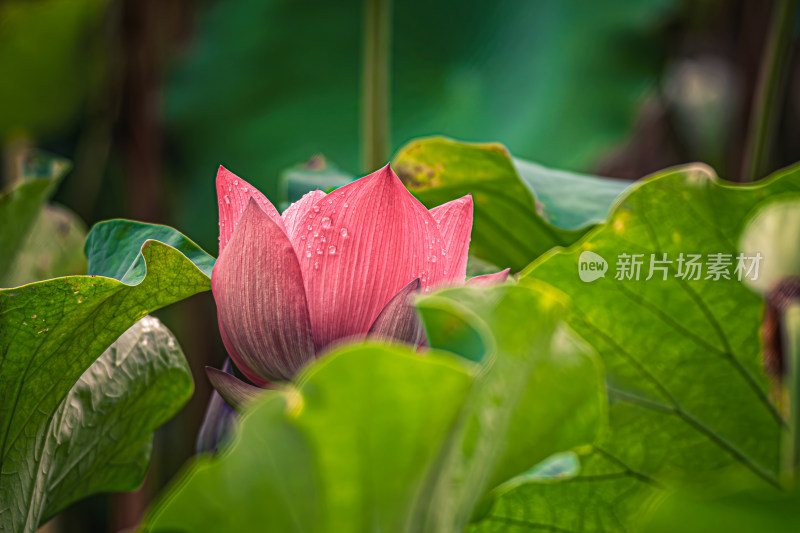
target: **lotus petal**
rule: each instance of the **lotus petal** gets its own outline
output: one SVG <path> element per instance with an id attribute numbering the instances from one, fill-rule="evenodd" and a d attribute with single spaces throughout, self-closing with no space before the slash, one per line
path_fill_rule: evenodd
<path id="1" fill-rule="evenodd" d="M 205 367 L 207 376 L 211 384 L 214 388 L 231 407 L 238 410 L 245 404 L 257 396 L 262 389 L 244 382 L 240 380 L 230 373 L 209 366 Z"/>
<path id="2" fill-rule="evenodd" d="M 285 232 L 283 222 L 279 213 L 267 198 L 253 186 L 220 165 L 217 175 L 216 182 L 219 210 L 219 247 L 220 255 L 232 236 L 237 225 L 251 198 L 255 199 L 263 211 Z"/>
<path id="3" fill-rule="evenodd" d="M 473 222 L 473 200 L 471 195 L 465 196 L 448 202 L 430 210 L 431 215 L 437 222 L 446 246 L 446 280 L 452 280 L 461 283 L 465 279 L 469 247 Z"/>
<path id="4" fill-rule="evenodd" d="M 215 452 L 220 444 L 228 434 L 238 416 L 235 410 L 229 406 L 216 390 L 213 390 L 208 404 L 202 425 L 197 438 L 196 448 L 197 454 L 202 453 Z M 222 368 L 224 372 L 230 373 L 231 369 L 230 360 L 227 358 Z"/>
<path id="5" fill-rule="evenodd" d="M 422 339 L 424 328 L 420 317 L 411 299 L 414 294 L 420 292 L 421 284 L 419 279 L 415 279 L 398 292 L 387 304 L 378 316 L 370 328 L 368 337 L 390 339 L 415 346 L 419 344 Z"/>
<path id="6" fill-rule="evenodd" d="M 255 199 L 251 199 L 231 239 L 224 248 L 213 269 L 211 283 L 223 332 L 232 348 L 229 354 L 238 368 L 247 367 L 265 379 L 290 379 L 303 364 L 314 357 L 314 351 L 308 310 L 300 265 L 291 243 L 281 227 L 262 210 Z"/>
<path id="7" fill-rule="evenodd" d="M 299 257 L 304 279 L 315 344 L 318 351 L 338 339 L 355 336 L 363 337 L 389 300 L 413 279 L 420 278 L 422 290 L 444 280 L 443 241 L 435 221 L 426 208 L 408 192 L 388 165 L 376 172 L 333 191 L 314 205 L 313 215 L 304 226 L 305 230 L 293 235 L 292 240 Z"/>
<path id="8" fill-rule="evenodd" d="M 309 215 L 313 218 L 313 205 L 326 196 L 326 194 L 318 189 L 307 193 L 299 200 L 290 205 L 284 212 L 282 216 L 287 233 L 291 240 L 301 227 L 302 223 L 307 220 Z"/>
<path id="9" fill-rule="evenodd" d="M 502 284 L 507 281 L 510 269 L 505 269 L 505 270 L 498 272 L 474 277 L 468 280 L 466 284 L 472 286 L 483 286 L 485 287 Z"/>
<path id="10" fill-rule="evenodd" d="M 218 324 L 221 338 L 228 354 L 233 361 L 243 361 L 241 357 L 235 349 L 226 332 L 226 331 L 218 312 Z M 246 365 L 241 364 L 237 365 L 237 369 L 248 378 L 251 382 L 260 387 L 263 387 L 271 383 Z"/>

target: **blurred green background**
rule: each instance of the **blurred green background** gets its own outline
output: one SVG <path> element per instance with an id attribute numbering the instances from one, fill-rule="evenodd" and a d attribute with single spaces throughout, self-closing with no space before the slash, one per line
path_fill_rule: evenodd
<path id="1" fill-rule="evenodd" d="M 89 226 L 102 219 L 122 217 L 173 225 L 216 256 L 217 217 L 214 179 L 220 163 L 259 187 L 277 203 L 282 199 L 280 176 L 285 169 L 319 154 L 352 176 L 375 170 L 362 167 L 361 113 L 364 1 L 202 0 L 5 0 L 0 6 L 0 133 L 3 143 L 2 185 L 16 181 L 19 159 L 36 148 L 70 159 L 74 165 L 53 199 L 72 210 Z M 516 156 L 557 168 L 634 179 L 670 165 L 698 160 L 710 163 L 721 176 L 736 180 L 746 178 L 742 159 L 749 117 L 773 3 L 741 0 L 510 0 L 503 2 L 407 0 L 391 7 L 390 86 L 390 151 L 419 136 L 444 135 L 467 141 L 502 141 Z M 135 524 L 144 506 L 191 454 L 210 390 L 201 367 L 221 364 L 225 354 L 218 336 L 212 296 L 206 292 L 159 314 L 181 340 L 197 382 L 196 394 L 181 415 L 160 431 L 149 479 L 139 493 L 95 497 L 72 508 L 47 526 L 51 531 L 118 530 Z M 800 56 L 793 46 L 780 95 L 778 129 L 768 161 L 768 172 L 800 159 Z"/>

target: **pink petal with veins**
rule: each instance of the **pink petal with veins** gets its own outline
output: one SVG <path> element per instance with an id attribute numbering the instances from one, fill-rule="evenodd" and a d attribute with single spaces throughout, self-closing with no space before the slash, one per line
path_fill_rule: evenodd
<path id="1" fill-rule="evenodd" d="M 207 376 L 212 386 L 223 398 L 231 407 L 238 410 L 248 402 L 257 397 L 262 390 L 259 388 L 244 382 L 227 372 L 208 366 L 205 367 Z"/>
<path id="2" fill-rule="evenodd" d="M 247 367 L 265 379 L 290 379 L 302 365 L 314 357 L 313 341 L 301 270 L 294 249 L 282 228 L 259 207 L 257 199 L 250 199 L 246 209 L 230 240 L 224 248 L 212 271 L 211 285 L 223 331 L 232 347 L 229 354 L 239 368 Z"/>
<path id="3" fill-rule="evenodd" d="M 298 252 L 305 285 L 315 345 L 318 351 L 337 339 L 353 336 L 364 336 L 383 308 L 395 294 L 415 278 L 420 278 L 423 289 L 449 278 L 446 272 L 446 263 L 441 260 L 444 244 L 436 222 L 426 208 L 408 192 L 388 165 L 380 170 L 331 192 L 315 204 L 319 211 L 312 209 L 313 217 L 301 227 L 306 229 L 292 234 L 292 242 Z"/>
<path id="4" fill-rule="evenodd" d="M 313 208 L 314 204 L 326 196 L 325 193 L 318 189 L 307 193 L 299 200 L 288 207 L 282 215 L 287 234 L 291 240 L 309 219 L 310 214 L 312 219 L 314 215 Z"/>
<path id="5" fill-rule="evenodd" d="M 221 337 L 226 350 L 230 357 L 235 363 L 238 370 L 248 378 L 253 383 L 262 388 L 270 384 L 269 380 L 262 377 L 243 363 L 243 360 L 235 349 L 226 332 L 218 311 L 218 323 Z"/>
<path id="6" fill-rule="evenodd" d="M 235 229 L 251 198 L 255 199 L 263 211 L 285 232 L 284 224 L 277 210 L 263 194 L 250 184 L 226 169 L 220 165 L 217 175 L 216 182 L 219 210 L 219 247 L 220 255 L 233 234 Z"/>
<path id="7" fill-rule="evenodd" d="M 398 292 L 387 304 L 378 316 L 368 331 L 368 337 L 381 339 L 392 340 L 411 345 L 415 347 L 422 341 L 423 327 L 422 321 L 414 305 L 413 296 L 419 293 L 421 284 L 419 279 L 415 279 Z"/>
<path id="8" fill-rule="evenodd" d="M 473 222 L 473 201 L 471 195 L 465 196 L 448 202 L 430 210 L 432 217 L 436 220 L 445 243 L 446 253 L 445 257 L 448 273 L 447 281 L 456 281 L 460 283 L 465 279 L 469 247 Z"/>

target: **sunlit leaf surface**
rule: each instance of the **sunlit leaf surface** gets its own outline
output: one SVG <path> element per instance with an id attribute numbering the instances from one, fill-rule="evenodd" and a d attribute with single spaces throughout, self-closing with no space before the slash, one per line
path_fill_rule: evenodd
<path id="1" fill-rule="evenodd" d="M 720 182 L 707 167 L 697 165 L 666 171 L 636 186 L 615 209 L 608 222 L 571 247 L 545 256 L 523 272 L 522 285 L 542 279 L 565 292 L 572 300 L 567 322 L 600 353 L 608 372 L 610 403 L 610 432 L 592 451 L 582 454 L 580 476 L 559 481 L 518 483 L 503 494 L 474 531 L 534 531 L 545 528 L 567 531 L 623 531 L 635 524 L 647 501 L 666 487 L 682 483 L 703 485 L 715 474 L 729 470 L 739 471 L 760 483 L 774 486 L 779 483 L 779 446 L 783 422 L 770 396 L 769 385 L 761 366 L 759 332 L 763 300 L 732 275 L 732 280 L 708 278 L 705 269 L 699 280 L 676 278 L 678 262 L 668 265 L 666 276 L 658 270 L 650 281 L 645 266 L 639 280 L 615 279 L 619 254 L 666 254 L 676 261 L 680 253 L 724 254 L 737 255 L 739 237 L 755 207 L 775 194 L 797 195 L 800 185 L 800 169 L 792 168 L 758 184 L 742 187 Z M 589 250 L 604 258 L 610 266 L 605 276 L 587 284 L 578 277 L 579 256 Z"/>

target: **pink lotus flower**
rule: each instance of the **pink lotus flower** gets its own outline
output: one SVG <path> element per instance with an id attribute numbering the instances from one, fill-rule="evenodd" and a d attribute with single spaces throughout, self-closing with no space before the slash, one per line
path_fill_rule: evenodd
<path id="1" fill-rule="evenodd" d="M 272 380 L 289 380 L 304 365 L 338 340 L 372 336 L 390 338 L 418 346 L 424 331 L 408 298 L 415 292 L 426 291 L 435 286 L 464 283 L 473 216 L 473 203 L 470 195 L 429 210 L 410 194 L 389 166 L 327 194 L 317 190 L 307 194 L 280 214 L 263 194 L 221 166 L 217 176 L 220 236 L 220 253 L 212 274 L 211 283 L 223 342 L 236 367 L 257 386 L 264 387 Z M 233 405 L 251 394 L 254 388 L 227 373 L 209 367 L 208 374 L 213 386 Z M 503 282 L 509 270 L 469 280 L 479 283 Z"/>

